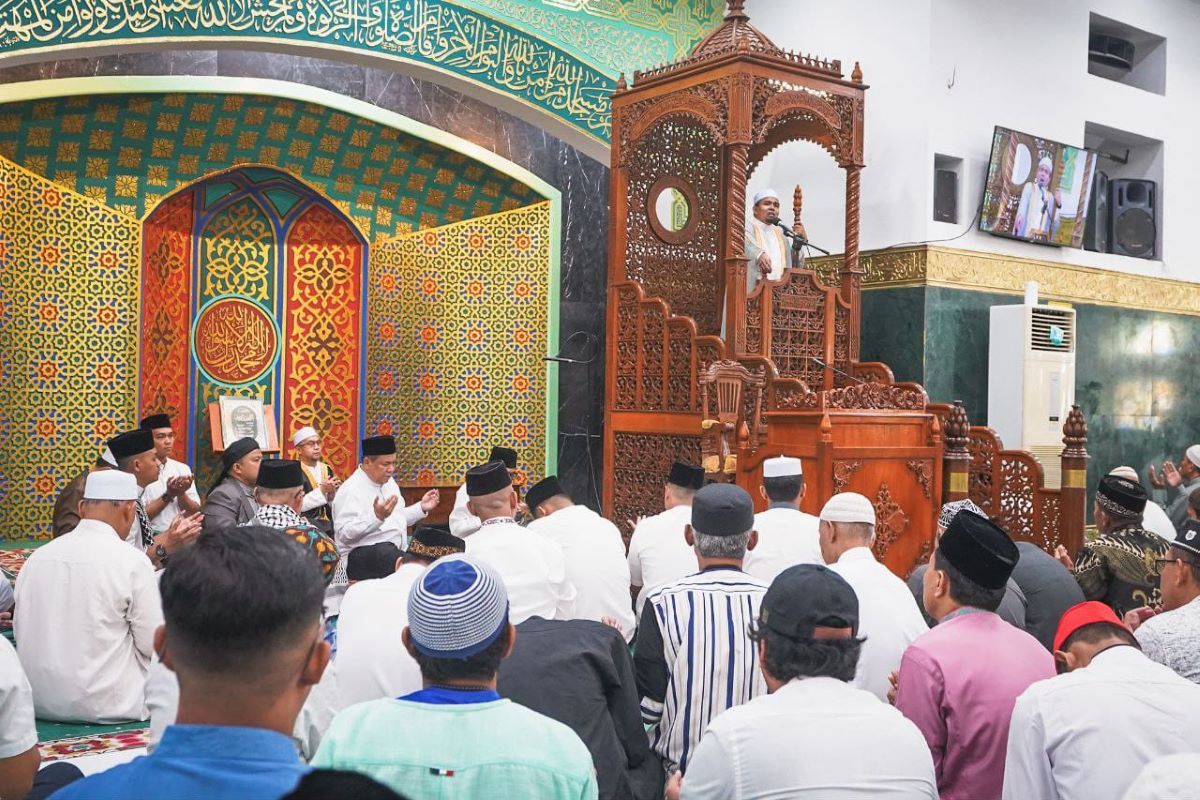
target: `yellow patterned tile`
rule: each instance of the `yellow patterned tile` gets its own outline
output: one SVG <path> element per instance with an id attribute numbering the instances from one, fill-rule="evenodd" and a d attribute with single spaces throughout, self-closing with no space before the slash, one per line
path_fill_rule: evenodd
<path id="1" fill-rule="evenodd" d="M 111 149 L 112 145 L 112 132 L 105 130 L 99 129 L 92 131 L 89 137 L 89 149 L 93 151 L 107 151 Z"/>
<path id="2" fill-rule="evenodd" d="M 375 192 L 363 190 L 358 193 L 356 200 L 356 206 L 360 209 L 370 209 L 374 204 L 376 195 Z"/>
<path id="3" fill-rule="evenodd" d="M 253 130 L 246 130 L 239 133 L 237 139 L 237 148 L 243 150 L 251 149 L 256 145 L 258 137 L 258 132 Z"/>
<path id="4" fill-rule="evenodd" d="M 174 153 L 174 143 L 171 139 L 165 138 L 155 138 L 152 143 L 151 152 L 152 157 L 157 158 L 171 158 Z"/>
<path id="5" fill-rule="evenodd" d="M 313 163 L 313 173 L 321 177 L 330 177 L 334 165 L 331 158 L 319 157 Z"/>
<path id="6" fill-rule="evenodd" d="M 266 109 L 261 107 L 255 107 L 247 110 L 244 116 L 245 124 L 256 127 L 261 125 L 265 121 Z"/>
<path id="7" fill-rule="evenodd" d="M 273 141 L 284 142 L 288 137 L 288 127 L 285 123 L 279 122 L 273 122 L 268 126 L 267 133 L 267 138 Z"/>
<path id="8" fill-rule="evenodd" d="M 189 113 L 189 120 L 193 122 L 202 123 L 209 122 L 215 109 L 213 105 L 209 103 L 199 103 L 193 105 Z"/>
<path id="9" fill-rule="evenodd" d="M 168 171 L 166 165 L 152 165 L 148 167 L 147 176 L 147 181 L 150 185 L 159 186 L 166 186 L 168 179 Z M 147 207 L 153 207 L 156 203 L 147 202 Z"/>
<path id="10" fill-rule="evenodd" d="M 197 174 L 199 166 L 199 156 L 192 154 L 188 154 L 181 156 L 178 160 L 180 173 L 186 176 L 193 176 Z"/>
<path id="11" fill-rule="evenodd" d="M 445 201 L 445 192 L 439 189 L 435 189 L 428 192 L 426 196 L 426 204 L 435 208 L 441 208 Z"/>
<path id="12" fill-rule="evenodd" d="M 61 129 L 64 134 L 77 135 L 83 132 L 87 118 L 81 114 L 70 114 L 63 117 L 61 123 Z"/>
<path id="13" fill-rule="evenodd" d="M 353 151 L 347 151 L 343 153 L 341 164 L 345 168 L 355 170 L 360 169 L 363 157 L 362 153 Z"/>
<path id="14" fill-rule="evenodd" d="M 139 182 L 137 177 L 132 175 L 123 174 L 116 176 L 115 190 L 118 197 L 125 198 L 134 198 L 138 196 L 139 188 Z"/>
<path id="15" fill-rule="evenodd" d="M 377 186 L 382 179 L 382 170 L 377 167 L 368 167 L 363 173 L 362 180 L 366 185 L 373 186 Z"/>
<path id="16" fill-rule="evenodd" d="M 352 132 L 350 138 L 350 145 L 357 147 L 364 147 L 368 145 L 370 141 L 370 133 L 365 130 L 359 129 Z"/>
<path id="17" fill-rule="evenodd" d="M 145 121 L 138 119 L 127 119 L 122 128 L 122 135 L 124 139 L 141 140 L 146 136 L 147 130 L 147 126 Z"/>
<path id="18" fill-rule="evenodd" d="M 72 141 L 64 141 L 59 144 L 56 151 L 56 159 L 60 162 L 73 162 L 78 160 L 80 156 L 79 143 Z"/>
<path id="19" fill-rule="evenodd" d="M 228 158 L 228 144 L 224 143 L 215 143 L 209 147 L 207 159 L 211 162 L 225 162 Z"/>
<path id="20" fill-rule="evenodd" d="M 203 129 L 197 128 L 190 128 L 185 131 L 184 138 L 184 146 L 190 148 L 198 148 L 204 145 L 206 138 L 206 133 Z"/>
<path id="21" fill-rule="evenodd" d="M 110 103 L 106 103 L 96 107 L 95 116 L 98 121 L 105 123 L 112 123 L 117 121 L 119 110 L 117 106 Z"/>
<path id="22" fill-rule="evenodd" d="M 229 136 L 233 133 L 235 125 L 234 119 L 228 117 L 224 117 L 219 119 L 214 127 L 217 136 L 225 137 Z"/>
<path id="23" fill-rule="evenodd" d="M 344 132 L 347 128 L 351 119 L 344 114 L 338 113 L 334 113 L 329 118 L 328 125 L 330 129 L 339 132 Z"/>
<path id="24" fill-rule="evenodd" d="M 174 132 L 178 130 L 182 120 L 182 116 L 177 113 L 161 113 L 155 121 L 156 130 L 162 132 Z"/>
<path id="25" fill-rule="evenodd" d="M 306 158 L 310 150 L 310 142 L 300 139 L 293 139 L 288 148 L 288 154 L 293 157 L 300 158 Z"/>
<path id="26" fill-rule="evenodd" d="M 119 149 L 117 162 L 119 166 L 124 168 L 135 169 L 139 167 L 141 162 L 142 151 L 138 149 L 130 147 L 122 147 Z"/>
<path id="27" fill-rule="evenodd" d="M 96 157 L 90 157 L 86 159 L 85 172 L 86 177 L 92 179 L 102 179 L 108 177 L 109 167 L 107 159 Z"/>

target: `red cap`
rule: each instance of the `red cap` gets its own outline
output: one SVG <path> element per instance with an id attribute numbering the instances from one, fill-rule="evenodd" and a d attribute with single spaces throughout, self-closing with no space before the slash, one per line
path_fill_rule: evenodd
<path id="1" fill-rule="evenodd" d="M 1106 623 L 1114 625 L 1131 632 L 1130 628 L 1116 616 L 1115 612 L 1107 605 L 1098 601 L 1087 601 L 1073 606 L 1063 613 L 1057 628 L 1054 640 L 1054 650 L 1060 651 L 1068 638 L 1082 627 L 1096 623 Z"/>

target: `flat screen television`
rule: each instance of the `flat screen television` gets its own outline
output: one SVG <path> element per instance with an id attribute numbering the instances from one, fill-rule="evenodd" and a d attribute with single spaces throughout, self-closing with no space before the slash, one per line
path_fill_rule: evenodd
<path id="1" fill-rule="evenodd" d="M 996 235 L 1042 244 L 1078 248 L 1082 246 L 1097 158 L 1096 152 L 997 126 L 994 131 L 990 162 L 979 221 L 980 230 Z"/>

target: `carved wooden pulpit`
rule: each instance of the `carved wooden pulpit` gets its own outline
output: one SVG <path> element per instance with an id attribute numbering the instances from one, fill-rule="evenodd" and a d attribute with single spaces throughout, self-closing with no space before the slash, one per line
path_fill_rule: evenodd
<path id="1" fill-rule="evenodd" d="M 742 0 L 731 0 L 724 22 L 683 61 L 635 73 L 630 84 L 622 77 L 613 96 L 613 118 L 604 491 L 605 512 L 620 523 L 661 510 L 662 484 L 672 459 L 703 463 L 710 479 L 737 482 L 758 499 L 762 460 L 780 454 L 801 457 L 806 477 L 805 510 L 815 513 L 837 491 L 858 491 L 872 500 L 877 510 L 877 552 L 896 573 L 905 575 L 932 548 L 935 520 L 942 500 L 995 491 L 988 500 L 1009 509 L 1010 533 L 1044 544 L 1082 543 L 1083 488 L 1046 489 L 1037 464 L 1027 490 L 1018 500 L 1004 494 L 1004 469 L 1015 457 L 988 430 L 969 427 L 962 407 L 931 404 L 920 385 L 896 383 L 886 365 L 860 362 L 859 178 L 863 163 L 863 109 L 866 87 L 857 63 L 847 81 L 838 62 L 783 51 L 749 23 Z M 745 228 L 748 176 L 769 152 L 791 140 L 818 143 L 845 171 L 845 241 L 835 285 L 827 285 L 810 269 L 786 269 L 778 281 L 762 279 L 748 291 Z M 1039 514 L 1060 528 L 1052 532 L 1043 523 L 1034 537 L 1029 521 Z M 1078 476 L 1082 442 L 1063 464 Z M 949 444 L 941 432 L 949 420 L 956 436 Z M 989 461 L 975 451 L 990 445 L 995 456 Z"/>

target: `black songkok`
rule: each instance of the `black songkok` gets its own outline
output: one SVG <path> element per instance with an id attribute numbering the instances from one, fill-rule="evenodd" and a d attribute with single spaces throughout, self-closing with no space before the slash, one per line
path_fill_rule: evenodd
<path id="1" fill-rule="evenodd" d="M 1096 499 L 1100 506 L 1110 513 L 1122 517 L 1133 517 L 1140 516 L 1144 511 L 1147 501 L 1147 494 L 1144 489 L 1139 483 L 1115 475 L 1104 475 L 1098 484 Z"/>
<path id="2" fill-rule="evenodd" d="M 511 448 L 499 446 L 493 446 L 489 455 L 487 461 L 502 461 L 507 469 L 516 469 L 518 458 L 517 450 Z"/>
<path id="3" fill-rule="evenodd" d="M 117 462 L 133 457 L 154 449 L 153 433 L 148 430 L 140 428 L 121 433 L 109 440 L 107 444 Z"/>
<path id="4" fill-rule="evenodd" d="M 304 478 L 299 461 L 282 459 L 264 460 L 260 467 L 256 482 L 256 486 L 267 489 L 287 489 L 304 487 Z"/>
<path id="5" fill-rule="evenodd" d="M 698 490 L 704 486 L 704 470 L 700 467 L 676 460 L 671 466 L 667 482 L 685 489 Z"/>
<path id="6" fill-rule="evenodd" d="M 492 461 L 473 467 L 466 472 L 466 487 L 468 496 L 475 497 L 489 495 L 511 486 L 512 482 L 504 462 L 500 461 Z"/>
<path id="7" fill-rule="evenodd" d="M 1004 588 L 1019 558 L 1019 550 L 1005 531 L 986 518 L 975 514 L 960 512 L 953 518 L 938 542 L 938 550 L 947 561 L 966 577 L 985 589 L 999 589 Z"/>
<path id="8" fill-rule="evenodd" d="M 554 496 L 566 494 L 555 475 L 551 475 L 538 482 L 528 489 L 525 496 L 527 507 L 532 511 L 540 505 Z"/>
<path id="9" fill-rule="evenodd" d="M 397 450 L 395 438 L 389 435 L 382 435 L 365 438 L 361 441 L 361 452 L 363 458 L 369 457 L 395 454 Z"/>

